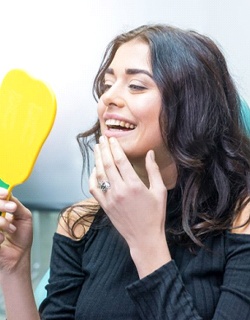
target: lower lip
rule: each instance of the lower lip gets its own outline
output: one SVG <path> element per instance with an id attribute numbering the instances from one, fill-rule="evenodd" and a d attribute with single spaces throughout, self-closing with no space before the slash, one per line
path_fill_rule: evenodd
<path id="1" fill-rule="evenodd" d="M 106 129 L 103 133 L 106 137 L 111 138 L 109 137 L 113 137 L 117 138 L 126 136 L 130 134 L 134 131 L 134 129 L 132 130 L 120 130 L 110 129 Z"/>

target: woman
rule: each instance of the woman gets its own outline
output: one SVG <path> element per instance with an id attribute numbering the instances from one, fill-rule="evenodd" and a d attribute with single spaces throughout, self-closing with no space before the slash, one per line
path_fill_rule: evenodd
<path id="1" fill-rule="evenodd" d="M 250 225 L 249 221 L 250 165 L 250 144 L 241 122 L 238 93 L 228 72 L 225 60 L 218 48 L 210 39 L 197 33 L 163 25 L 150 25 L 141 27 L 116 37 L 109 45 L 94 83 L 94 91 L 98 99 L 98 120 L 91 130 L 78 136 L 85 160 L 88 164 L 88 152 L 94 144 L 95 167 L 90 175 L 89 188 L 93 197 L 64 211 L 54 237 L 47 297 L 41 305 L 39 310 L 41 319 L 203 319 L 250 319 Z M 6 233 L 0 252 L 2 283 L 6 304 L 8 319 L 39 319 L 32 295 L 30 275 L 31 215 L 16 199 L 5 200 L 6 194 L 2 190 L 0 208 L 14 213 L 14 219 L 11 223 L 1 218 L 0 226 Z"/>

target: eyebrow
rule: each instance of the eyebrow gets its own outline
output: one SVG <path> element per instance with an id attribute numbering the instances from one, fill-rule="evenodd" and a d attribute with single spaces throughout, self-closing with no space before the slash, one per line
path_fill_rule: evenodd
<path id="1" fill-rule="evenodd" d="M 146 70 L 142 69 L 132 68 L 130 68 L 125 70 L 125 73 L 129 75 L 140 74 L 144 74 L 148 76 L 153 79 L 153 77 L 151 73 Z M 106 72 L 104 73 L 114 75 L 114 70 L 111 68 L 107 68 Z"/>

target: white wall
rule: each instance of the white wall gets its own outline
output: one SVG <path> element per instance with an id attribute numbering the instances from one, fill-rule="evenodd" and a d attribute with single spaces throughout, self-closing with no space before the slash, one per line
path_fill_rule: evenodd
<path id="1" fill-rule="evenodd" d="M 55 125 L 40 154 L 32 174 L 26 183 L 15 188 L 14 193 L 26 203 L 37 206 L 52 207 L 59 208 L 72 202 L 80 200 L 83 196 L 81 189 L 81 156 L 75 138 L 78 132 L 85 130 L 96 120 L 96 105 L 91 93 L 92 82 L 100 62 L 105 47 L 114 35 L 121 32 L 145 23 L 164 22 L 185 28 L 194 29 L 210 36 L 220 44 L 226 56 L 232 73 L 243 97 L 250 103 L 250 39 L 248 33 L 250 26 L 250 5 L 248 0 L 156 0 L 152 1 L 140 0 L 45 0 L 41 1 L 29 0 L 0 0 L 0 81 L 10 69 L 17 68 L 24 69 L 32 75 L 48 83 L 57 95 L 58 111 Z"/>

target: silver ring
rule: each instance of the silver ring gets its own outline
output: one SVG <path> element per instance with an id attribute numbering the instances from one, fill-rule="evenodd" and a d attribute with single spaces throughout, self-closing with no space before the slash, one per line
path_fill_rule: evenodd
<path id="1" fill-rule="evenodd" d="M 110 190 L 111 185 L 109 181 L 101 181 L 99 182 L 98 183 L 98 187 L 104 192 L 106 192 L 109 188 Z"/>

